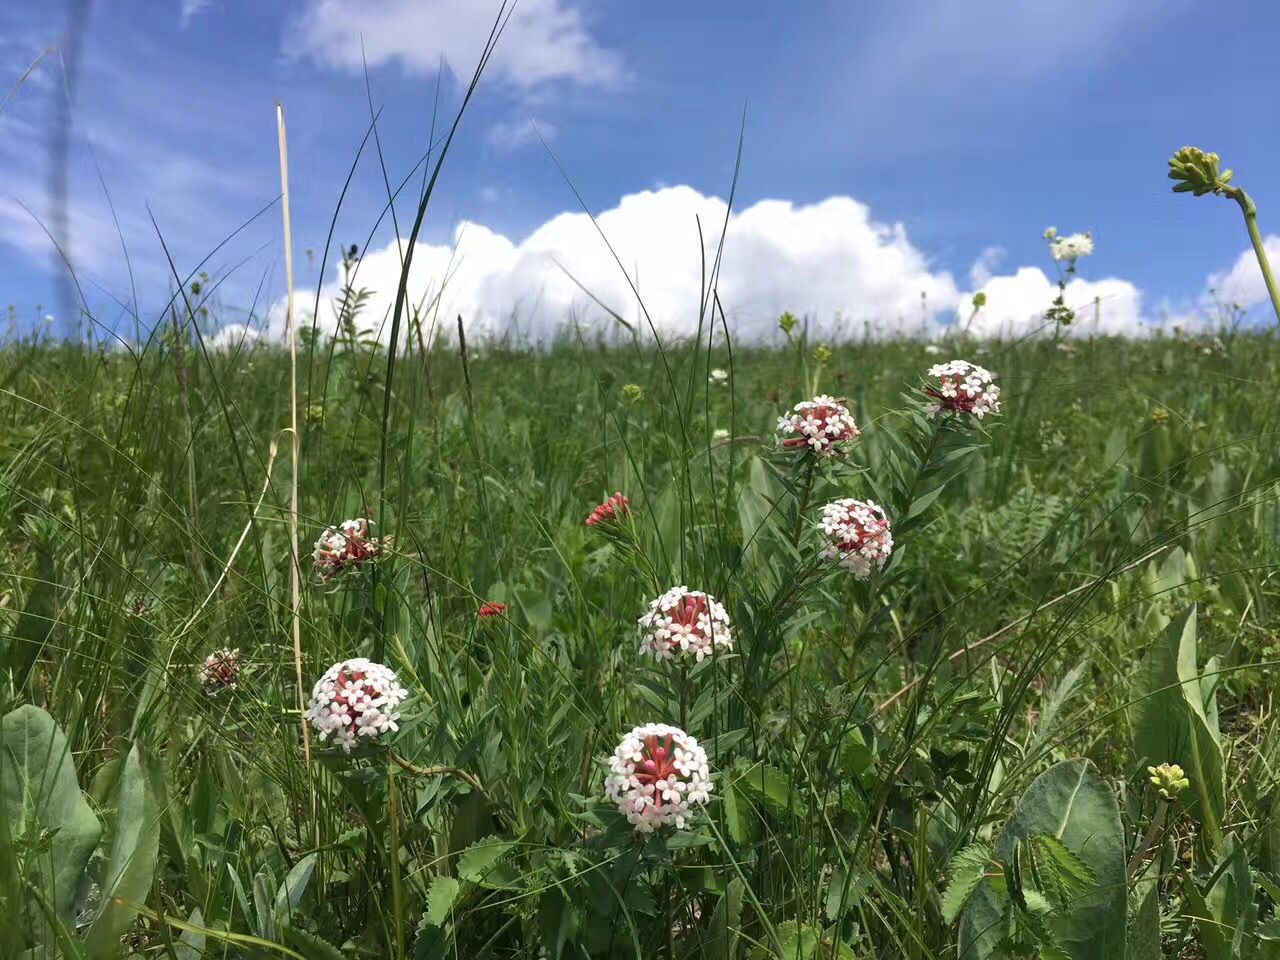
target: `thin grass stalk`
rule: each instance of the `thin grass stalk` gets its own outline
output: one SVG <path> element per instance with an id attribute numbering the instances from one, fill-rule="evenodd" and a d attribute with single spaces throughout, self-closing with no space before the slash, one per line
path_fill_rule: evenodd
<path id="1" fill-rule="evenodd" d="M 289 525 L 291 552 L 290 575 L 291 625 L 299 711 L 305 762 L 309 771 L 311 767 L 311 753 L 307 725 L 300 636 L 301 616 L 299 539 L 298 535 L 300 442 L 298 426 L 297 381 L 297 335 L 294 310 L 294 288 L 286 126 L 282 104 L 277 101 L 276 107 L 280 163 L 286 292 L 286 313 L 290 358 L 290 403 L 291 471 Z"/>

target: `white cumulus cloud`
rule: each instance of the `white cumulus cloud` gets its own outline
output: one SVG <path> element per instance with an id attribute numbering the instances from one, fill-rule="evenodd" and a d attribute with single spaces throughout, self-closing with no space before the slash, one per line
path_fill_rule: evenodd
<path id="1" fill-rule="evenodd" d="M 1222 301 L 1237 304 L 1246 309 L 1266 303 L 1269 299 L 1264 280 L 1253 249 L 1250 247 L 1240 253 L 1232 267 L 1228 270 L 1211 274 L 1207 281 L 1207 287 Z M 1264 239 L 1264 248 L 1274 271 L 1280 264 L 1280 236 L 1272 234 Z"/>
<path id="2" fill-rule="evenodd" d="M 292 21 L 285 39 L 286 52 L 328 66 L 360 72 L 363 67 L 361 43 L 370 68 L 393 62 L 414 73 L 434 73 L 442 59 L 455 71 L 467 77 L 478 62 L 500 6 L 479 0 L 308 0 L 300 14 Z M 583 11 L 569 0 L 518 0 L 487 69 L 490 74 L 519 89 L 528 90 L 551 81 L 568 81 L 587 86 L 613 86 L 625 77 L 624 63 L 617 52 L 603 47 L 591 36 Z"/>
<path id="3" fill-rule="evenodd" d="M 535 342 L 556 333 L 572 318 L 592 333 L 622 334 L 612 312 L 643 332 L 651 321 L 663 336 L 688 336 L 696 331 L 705 268 L 710 271 L 726 213 L 726 201 L 682 185 L 630 194 L 592 220 L 586 213 L 561 213 L 518 242 L 473 221 L 457 225 L 452 244 L 418 244 L 408 284 L 410 299 L 439 318 L 442 331 L 451 329 L 458 314 L 476 334 L 500 335 L 512 331 Z M 934 270 L 900 225 L 876 222 L 867 206 L 849 197 L 834 197 L 809 205 L 766 199 L 734 213 L 729 221 L 718 288 L 733 336 L 750 340 L 770 334 L 783 310 L 811 316 L 819 333 L 845 337 L 932 333 L 938 316 L 951 317 L 961 300 L 950 273 Z M 385 340 L 400 273 L 399 248 L 394 240 L 383 249 L 367 251 L 352 281 L 356 287 L 373 290 L 360 324 L 379 329 Z M 323 290 L 320 324 L 328 327 L 341 296 L 340 266 Z M 279 333 L 279 307 L 272 311 L 274 332 Z"/>
<path id="4" fill-rule="evenodd" d="M 1045 313 L 1058 293 L 1057 281 L 1038 268 L 1023 266 L 1011 275 L 990 276 L 974 293 L 981 292 L 986 295 L 986 302 L 973 319 L 969 329 L 972 334 L 982 337 L 1019 337 L 1045 327 Z M 1074 277 L 1068 281 L 1063 292 L 1065 305 L 1075 311 L 1076 319 L 1066 332 L 1080 336 L 1105 335 L 1139 336 L 1148 331 L 1143 311 L 1143 293 L 1130 281 L 1114 277 L 1095 280 Z M 973 293 L 965 294 L 962 323 L 967 323 Z"/>

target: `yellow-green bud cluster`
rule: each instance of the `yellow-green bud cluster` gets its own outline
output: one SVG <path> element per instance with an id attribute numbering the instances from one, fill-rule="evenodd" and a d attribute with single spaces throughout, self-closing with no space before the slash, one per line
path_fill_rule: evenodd
<path id="1" fill-rule="evenodd" d="M 1169 801 L 1174 800 L 1191 784 L 1180 765 L 1164 763 L 1157 766 L 1148 767 L 1149 781 L 1158 791 L 1161 797 Z"/>
<path id="2" fill-rule="evenodd" d="M 1219 171 L 1220 158 L 1216 153 L 1206 152 L 1198 148 L 1187 146 L 1177 151 L 1169 161 L 1169 170 L 1168 177 L 1176 182 L 1173 188 L 1174 192 L 1193 192 L 1197 197 L 1209 193 L 1222 193 L 1233 176 L 1232 170 Z"/>
<path id="3" fill-rule="evenodd" d="M 635 403 L 640 401 L 644 397 L 643 388 L 637 384 L 627 384 L 622 387 L 622 395 L 625 401 L 629 403 Z"/>
<path id="4" fill-rule="evenodd" d="M 792 330 L 796 327 L 798 320 L 791 312 L 784 312 L 779 319 L 779 328 L 786 334 L 790 334 Z"/>

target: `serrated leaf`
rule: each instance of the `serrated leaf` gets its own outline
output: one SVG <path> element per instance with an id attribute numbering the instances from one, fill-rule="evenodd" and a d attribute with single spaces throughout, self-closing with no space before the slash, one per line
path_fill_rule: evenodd
<path id="1" fill-rule="evenodd" d="M 449 915 L 461 889 L 461 885 L 455 878 L 444 875 L 437 875 L 432 881 L 428 894 L 428 905 L 424 917 L 425 922 L 436 927 L 442 927 Z"/>
<path id="2" fill-rule="evenodd" d="M 487 875 L 515 846 L 512 842 L 502 840 L 495 836 L 490 836 L 476 842 L 461 853 L 458 863 L 458 877 L 474 883 L 482 883 Z"/>
<path id="3" fill-rule="evenodd" d="M 942 910 L 944 922 L 948 924 L 954 923 L 964 906 L 982 878 L 993 856 L 992 846 L 984 841 L 979 841 L 964 848 L 952 858 L 949 865 L 951 877 L 942 897 Z"/>
<path id="4" fill-rule="evenodd" d="M 287 925 L 282 927 L 281 932 L 286 943 L 306 956 L 310 960 L 348 960 L 338 948 L 314 934 Z"/>

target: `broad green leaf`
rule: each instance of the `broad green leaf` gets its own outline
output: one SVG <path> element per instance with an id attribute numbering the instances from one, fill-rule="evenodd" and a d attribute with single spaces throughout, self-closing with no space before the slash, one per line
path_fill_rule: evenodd
<path id="1" fill-rule="evenodd" d="M 1130 712 L 1134 753 L 1148 764 L 1177 763 L 1183 767 L 1192 783 L 1181 799 L 1187 811 L 1198 819 L 1215 842 L 1225 807 L 1222 748 L 1216 722 L 1216 705 L 1204 701 L 1204 686 L 1197 666 L 1196 611 L 1191 607 L 1169 625 L 1147 654 L 1139 675 Z"/>
<path id="2" fill-rule="evenodd" d="M 274 903 L 274 911 L 277 924 L 284 924 L 289 922 L 292 913 L 301 901 L 313 874 L 318 854 L 312 853 L 303 857 L 291 870 L 277 891 Z"/>
<path id="3" fill-rule="evenodd" d="M 1032 782 L 1002 831 L 995 847 L 995 856 L 1008 864 L 1016 847 L 1039 835 L 1056 838 L 1091 870 L 1096 879 L 1089 893 L 1076 898 L 1070 911 L 1050 917 L 1048 929 L 1071 960 L 1113 960 L 1124 957 L 1127 935 L 1124 836 L 1115 797 L 1089 761 L 1078 759 L 1058 763 Z M 960 916 L 960 955 L 966 960 L 979 960 L 993 955 L 1007 899 L 990 880 L 981 880 Z"/>
<path id="4" fill-rule="evenodd" d="M 150 892 L 156 866 L 160 831 L 160 814 L 144 769 L 139 746 L 134 744 L 124 763 L 114 797 L 115 815 L 111 832 L 111 843 L 102 891 L 102 908 L 92 922 L 86 940 L 89 957 L 113 957 L 118 953 L 119 941 Z"/>
<path id="5" fill-rule="evenodd" d="M 5 715 L 0 723 L 0 816 L 6 821 L 7 833 L 12 840 L 34 842 L 44 834 L 51 835 L 47 851 L 35 859 L 34 870 L 29 865 L 27 880 L 38 889 L 56 915 L 68 922 L 89 860 L 98 843 L 102 827 L 81 793 L 66 738 L 47 712 L 26 704 Z M 48 943 L 51 931 L 41 923 L 32 933 L 42 943 Z"/>
<path id="6" fill-rule="evenodd" d="M 205 954 L 206 944 L 206 935 L 198 930 L 187 930 L 182 933 L 174 951 L 178 960 L 202 960 Z M 204 927 L 204 921 L 202 912 L 198 907 L 193 910 L 188 919 L 188 924 L 194 927 Z"/>

